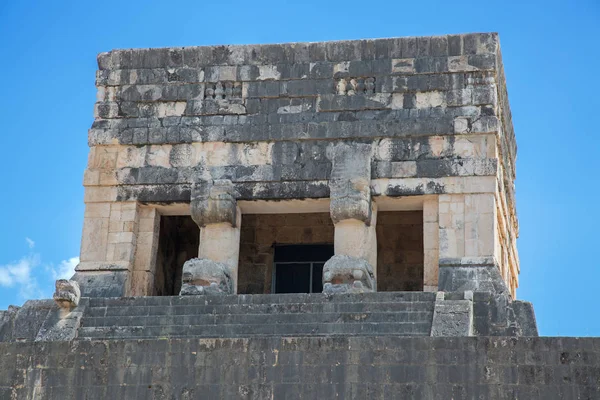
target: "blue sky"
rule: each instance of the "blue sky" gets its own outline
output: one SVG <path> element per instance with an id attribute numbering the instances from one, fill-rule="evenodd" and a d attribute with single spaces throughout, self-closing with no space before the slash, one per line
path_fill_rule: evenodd
<path id="1" fill-rule="evenodd" d="M 472 2 L 468 1 L 311 1 L 158 1 L 21 1 L 0 1 L 0 74 L 3 78 L 0 96 L 1 137 L 0 208 L 4 214 L 0 224 L 0 310 L 31 297 L 51 296 L 54 278 L 68 274 L 77 261 L 84 209 L 82 179 L 87 159 L 87 131 L 94 117 L 96 53 L 116 48 L 315 41 L 493 31 L 499 32 L 518 147 L 517 176 L 517 196 L 520 225 L 519 248 L 522 268 L 518 298 L 533 301 L 542 335 L 600 336 L 597 289 L 600 284 L 599 240 L 600 150 L 599 114 L 600 6 L 597 0 Z"/>

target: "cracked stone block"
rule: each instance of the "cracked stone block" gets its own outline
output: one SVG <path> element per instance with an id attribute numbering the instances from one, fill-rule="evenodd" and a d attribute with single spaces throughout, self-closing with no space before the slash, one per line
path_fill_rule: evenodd
<path id="1" fill-rule="evenodd" d="M 323 293 L 361 293 L 374 291 L 375 283 L 373 269 L 371 265 L 365 260 L 360 258 L 344 255 L 335 255 L 325 263 L 323 270 Z"/>
<path id="2" fill-rule="evenodd" d="M 78 306 L 80 299 L 81 295 L 81 291 L 78 282 L 73 280 L 60 279 L 55 282 L 55 292 L 53 296 L 54 301 L 62 308 L 72 308 Z"/>
<path id="3" fill-rule="evenodd" d="M 185 262 L 183 268 L 182 287 L 179 295 L 210 295 L 233 294 L 233 280 L 229 268 L 226 264 L 206 259 L 195 258 Z"/>

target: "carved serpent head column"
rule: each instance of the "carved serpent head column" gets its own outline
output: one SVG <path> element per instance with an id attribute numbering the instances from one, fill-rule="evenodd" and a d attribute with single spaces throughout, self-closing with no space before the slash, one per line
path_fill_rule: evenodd
<path id="1" fill-rule="evenodd" d="M 231 294 L 237 291 L 237 274 L 239 254 L 241 213 L 235 198 L 234 186 L 230 180 L 204 180 L 193 185 L 190 205 L 192 218 L 200 229 L 200 241 L 198 258 L 186 261 L 183 268 L 183 279 L 181 295 L 222 294 Z"/>
<path id="2" fill-rule="evenodd" d="M 330 214 L 335 226 L 334 249 L 335 255 L 324 266 L 323 274 L 324 292 L 363 292 L 376 290 L 376 275 L 377 247 L 375 226 L 376 222 L 376 210 L 375 205 L 371 200 L 370 182 L 371 178 L 371 165 L 372 145 L 354 143 L 350 144 L 340 143 L 333 149 L 332 160 L 332 171 L 329 183 L 330 191 Z"/>

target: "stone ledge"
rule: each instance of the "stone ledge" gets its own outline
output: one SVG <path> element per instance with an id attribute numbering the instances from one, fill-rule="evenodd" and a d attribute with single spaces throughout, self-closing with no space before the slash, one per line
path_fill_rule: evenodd
<path id="1" fill-rule="evenodd" d="M 172 68 L 184 67 L 191 68 L 214 65 L 240 65 L 245 64 L 257 66 L 282 63 L 292 64 L 327 61 L 336 62 L 351 60 L 370 60 L 435 56 L 456 56 L 495 53 L 499 50 L 498 33 L 474 33 L 470 34 L 422 37 L 410 37 L 323 42 L 251 45 L 222 45 L 218 46 L 115 50 L 97 55 L 99 70 L 108 70 L 128 68 L 155 68 L 159 67 Z M 259 76 L 269 76 L 269 71 L 258 70 Z"/>

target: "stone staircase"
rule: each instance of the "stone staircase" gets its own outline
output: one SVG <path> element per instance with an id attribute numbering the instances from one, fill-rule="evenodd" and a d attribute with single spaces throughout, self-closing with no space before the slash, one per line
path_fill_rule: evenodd
<path id="1" fill-rule="evenodd" d="M 321 294 L 276 294 L 254 295 L 162 297 L 116 298 L 90 298 L 76 336 L 80 339 L 131 339 L 178 337 L 214 338 L 282 336 L 317 336 L 360 335 L 377 336 L 391 335 L 398 336 L 430 336 L 436 293 L 418 292 L 380 292 L 378 293 L 325 295 Z"/>

